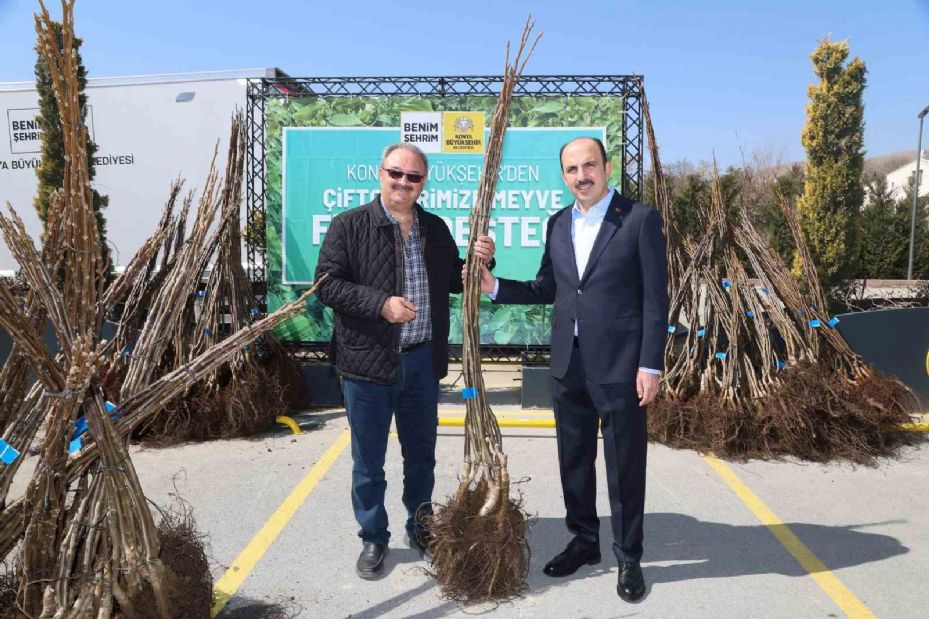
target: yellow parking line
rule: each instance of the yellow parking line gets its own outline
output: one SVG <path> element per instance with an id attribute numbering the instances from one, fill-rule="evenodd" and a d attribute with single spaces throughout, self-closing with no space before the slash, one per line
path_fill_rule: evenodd
<path id="1" fill-rule="evenodd" d="M 768 529 L 788 552 L 793 556 L 821 588 L 849 618 L 874 618 L 873 612 L 845 586 L 843 582 L 831 572 L 823 562 L 809 549 L 737 475 L 729 466 L 714 456 L 704 456 L 705 460 Z"/>
<path id="2" fill-rule="evenodd" d="M 350 431 L 345 430 L 286 498 L 271 517 L 232 563 L 214 587 L 214 601 L 211 610 L 211 617 L 216 617 L 240 587 L 252 570 L 299 508 L 306 500 L 319 482 L 350 443 Z"/>
<path id="3" fill-rule="evenodd" d="M 507 412 L 495 413 L 500 428 L 554 428 L 555 424 L 552 411 L 529 411 L 525 412 Z M 439 426 L 446 427 L 462 427 L 464 423 L 464 414 L 463 410 L 445 409 L 439 409 Z M 896 427 L 902 431 L 929 433 L 929 422 L 914 422 L 900 424 Z"/>

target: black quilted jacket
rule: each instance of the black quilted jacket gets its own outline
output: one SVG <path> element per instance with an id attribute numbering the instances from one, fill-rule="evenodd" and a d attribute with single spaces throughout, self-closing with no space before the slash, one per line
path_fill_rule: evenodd
<path id="1" fill-rule="evenodd" d="M 316 278 L 327 272 L 329 276 L 317 291 L 318 298 L 335 311 L 335 347 L 337 368 L 342 375 L 387 384 L 398 380 L 400 325 L 390 323 L 381 316 L 381 309 L 389 296 L 402 296 L 403 280 L 399 229 L 387 219 L 379 200 L 369 203 L 333 217 L 322 246 L 316 271 Z M 462 292 L 461 271 L 463 262 L 448 228 L 441 218 L 427 212 L 416 204 L 429 284 L 431 311 L 433 366 L 437 380 L 443 378 L 448 372 L 449 293 Z"/>

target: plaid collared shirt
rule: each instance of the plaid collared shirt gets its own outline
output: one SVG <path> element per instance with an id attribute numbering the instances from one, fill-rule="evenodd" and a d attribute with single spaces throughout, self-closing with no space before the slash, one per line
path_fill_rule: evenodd
<path id="1" fill-rule="evenodd" d="M 428 279 L 424 261 L 420 230 L 415 208 L 413 212 L 413 219 L 408 238 L 404 241 L 397 220 L 386 206 L 381 202 L 382 207 L 387 217 L 396 228 L 401 240 L 403 264 L 403 296 L 414 304 L 418 308 L 414 320 L 401 324 L 400 346 L 409 346 L 430 340 L 432 331 Z"/>

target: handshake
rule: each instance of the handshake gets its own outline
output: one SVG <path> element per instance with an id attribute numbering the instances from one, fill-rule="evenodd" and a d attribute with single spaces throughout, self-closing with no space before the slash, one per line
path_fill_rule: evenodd
<path id="1" fill-rule="evenodd" d="M 488 294 L 492 293 L 495 287 L 496 279 L 489 271 L 488 265 L 493 258 L 495 250 L 494 240 L 487 236 L 480 236 L 476 242 L 474 252 L 479 261 L 481 271 L 480 288 L 481 292 Z M 467 262 L 462 267 L 461 274 L 462 284 L 465 283 L 467 268 Z"/>
<path id="2" fill-rule="evenodd" d="M 478 258 L 481 269 L 480 289 L 482 293 L 492 294 L 497 280 L 490 272 L 487 266 L 493 258 L 495 251 L 494 241 L 488 236 L 482 236 L 477 239 L 474 248 L 474 256 Z M 391 296 L 385 302 L 380 313 L 389 323 L 404 323 L 412 321 L 415 317 L 418 310 L 417 306 L 407 299 L 400 296 Z M 464 263 L 461 272 L 462 284 L 465 280 L 467 264 Z"/>

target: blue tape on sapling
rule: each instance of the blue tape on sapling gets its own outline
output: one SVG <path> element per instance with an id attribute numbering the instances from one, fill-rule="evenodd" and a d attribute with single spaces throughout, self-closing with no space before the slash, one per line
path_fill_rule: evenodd
<path id="1" fill-rule="evenodd" d="M 9 465 L 13 464 L 20 454 L 21 453 L 2 439 L 0 439 L 0 462 Z"/>

